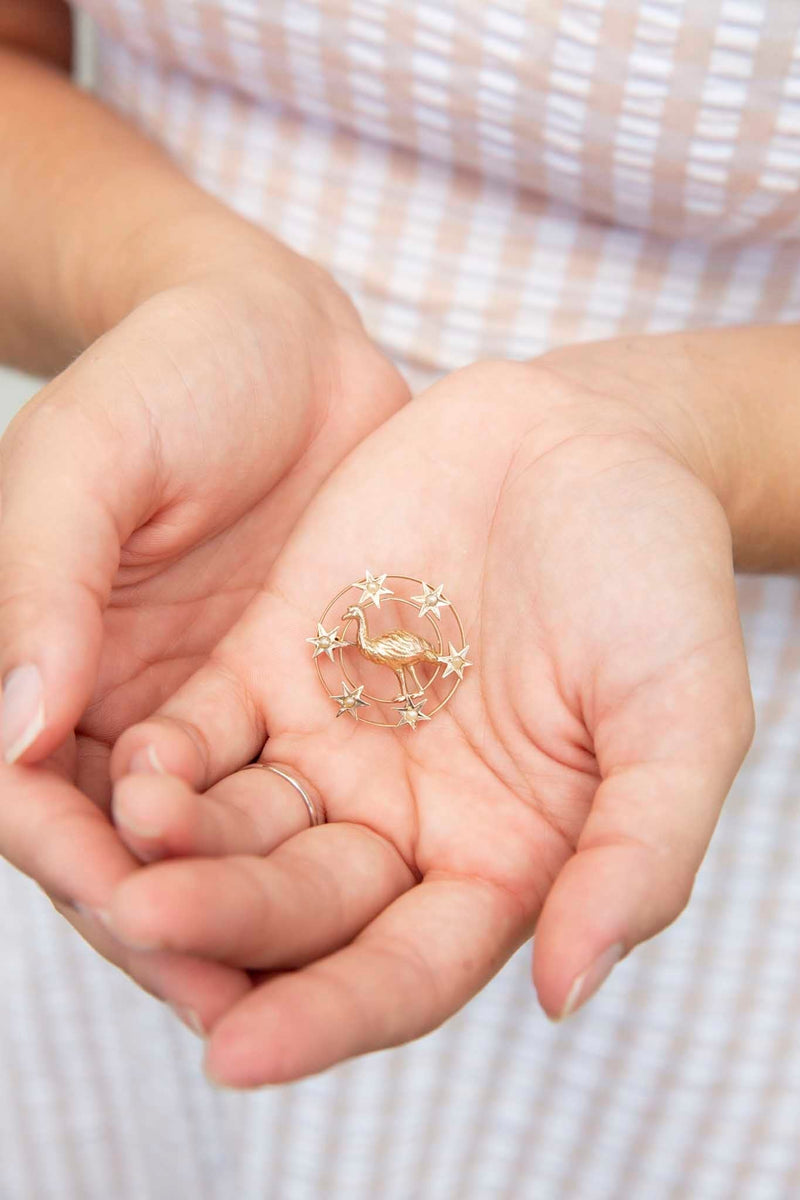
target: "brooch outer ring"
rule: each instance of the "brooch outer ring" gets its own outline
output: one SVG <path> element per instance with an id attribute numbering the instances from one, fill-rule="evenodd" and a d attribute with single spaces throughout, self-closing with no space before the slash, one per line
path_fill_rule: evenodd
<path id="1" fill-rule="evenodd" d="M 360 589 L 361 585 L 351 583 L 342 588 L 327 604 L 318 622 L 318 627 L 324 627 L 329 615 L 349 592 Z M 444 698 L 429 712 L 425 714 L 423 719 L 430 719 L 448 704 L 463 681 L 463 674 L 456 674 L 454 681 Z M 351 689 L 356 686 L 345 664 L 343 651 L 353 644 L 348 642 L 346 645 L 336 645 L 333 652 L 338 654 L 338 664 L 342 679 Z M 382 728 L 397 728 L 403 722 L 379 720 L 362 715 L 355 709 L 351 714 L 360 723 Z M 435 632 L 437 654 L 443 655 L 444 645 L 439 624 L 430 611 L 423 614 Z M 339 700 L 324 678 L 320 660 L 323 655 L 314 655 L 314 665 L 319 681 L 330 699 Z M 380 579 L 414 584 L 425 590 L 428 586 L 423 579 L 405 575 L 386 575 Z M 457 627 L 462 646 L 466 646 L 466 636 L 462 622 L 455 608 L 449 600 L 443 599 Z M 373 704 L 390 706 L 394 704 L 393 700 L 379 697 L 360 691 L 359 695 Z M 427 690 L 442 673 L 442 663 L 439 662 L 432 676 L 423 687 L 423 692 Z M 419 611 L 414 601 L 392 594 L 392 599 Z M 354 618 L 349 617 L 342 627 L 343 632 Z"/>

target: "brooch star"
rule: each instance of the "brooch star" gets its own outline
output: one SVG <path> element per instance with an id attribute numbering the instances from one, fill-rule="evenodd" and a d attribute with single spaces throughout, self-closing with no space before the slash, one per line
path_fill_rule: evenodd
<path id="1" fill-rule="evenodd" d="M 338 637 L 338 626 L 329 632 L 325 630 L 322 624 L 317 622 L 317 636 L 305 639 L 315 647 L 313 656 L 314 660 L 319 654 L 326 653 L 332 662 L 334 651 L 345 647 L 348 643 L 341 641 Z"/>
<path id="2" fill-rule="evenodd" d="M 351 689 L 346 682 L 342 680 L 342 694 L 333 697 L 339 704 L 339 709 L 336 715 L 337 718 L 345 713 L 351 713 L 357 721 L 358 715 L 356 710 L 360 707 L 367 707 L 369 703 L 361 698 L 364 689 L 364 685 L 360 685 Z"/>
<path id="3" fill-rule="evenodd" d="M 362 588 L 362 594 L 359 603 L 365 604 L 371 601 L 379 608 L 382 595 L 393 595 L 393 591 L 383 586 L 386 577 L 385 573 L 375 577 L 370 571 L 365 570 L 365 579 L 350 586 Z"/>
<path id="4" fill-rule="evenodd" d="M 453 673 L 457 674 L 459 680 L 463 680 L 463 673 L 466 667 L 473 665 L 467 660 L 466 656 L 469 650 L 469 644 L 465 645 L 462 650 L 457 651 L 451 642 L 449 642 L 449 648 L 450 652 L 448 655 L 438 656 L 437 661 L 441 663 L 445 664 L 446 668 L 442 675 L 442 679 L 446 678 L 449 674 Z"/>
<path id="5" fill-rule="evenodd" d="M 416 701 L 411 697 L 405 697 L 405 704 L 396 710 L 400 713 L 400 719 L 397 723 L 397 727 L 408 726 L 415 729 L 419 721 L 429 721 L 431 718 L 421 710 L 426 701 L 426 698 L 422 698 Z"/>
<path id="6" fill-rule="evenodd" d="M 435 589 L 423 581 L 423 596 L 411 596 L 411 600 L 420 604 L 418 616 L 423 617 L 430 613 L 440 620 L 440 607 L 450 607 L 450 601 L 443 597 L 442 593 L 444 584 L 440 585 Z"/>

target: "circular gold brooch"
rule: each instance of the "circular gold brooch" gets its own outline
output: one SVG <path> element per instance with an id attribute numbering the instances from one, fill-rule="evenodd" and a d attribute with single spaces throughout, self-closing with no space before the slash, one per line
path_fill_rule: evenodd
<path id="1" fill-rule="evenodd" d="M 321 682 L 327 693 L 338 705 L 337 717 L 347 713 L 361 721 L 383 727 L 416 727 L 421 722 L 428 721 L 448 703 L 464 679 L 469 649 L 460 617 L 440 585 L 434 588 L 422 579 L 400 575 L 374 574 L 367 570 L 364 579 L 346 586 L 328 604 L 318 622 L 316 635 L 306 640 L 314 646 L 314 662 Z M 387 669 L 392 671 L 400 691 L 388 699 L 367 689 L 380 688 Z M 416 610 L 412 624 L 426 622 L 417 632 L 397 625 L 403 606 Z M 377 711 L 393 709 L 400 718 L 388 720 L 365 716 L 358 711 L 373 706 Z M 359 681 L 351 674 L 350 666 L 360 660 Z M 345 633 L 355 623 L 355 640 L 346 640 Z M 332 682 L 337 675 L 342 684 L 338 695 Z M 452 683 L 443 686 L 452 675 Z M 434 706 L 424 711 L 430 701 Z M 358 597 L 347 595 L 357 591 Z"/>

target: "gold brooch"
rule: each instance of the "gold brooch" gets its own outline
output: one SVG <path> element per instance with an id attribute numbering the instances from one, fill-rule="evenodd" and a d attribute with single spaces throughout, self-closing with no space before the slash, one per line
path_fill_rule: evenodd
<path id="1" fill-rule="evenodd" d="M 314 662 L 321 682 L 327 693 L 338 705 L 337 717 L 347 713 L 364 722 L 383 727 L 408 727 L 415 730 L 419 722 L 428 721 L 447 704 L 463 681 L 469 651 L 461 621 L 441 585 L 434 587 L 422 580 L 407 576 L 375 575 L 367 570 L 363 579 L 346 587 L 329 602 L 318 623 L 316 635 L 306 640 L 314 646 Z M 416 621 L 427 620 L 429 637 L 405 628 L 390 627 L 398 618 L 393 609 L 401 605 L 415 609 Z M 392 671 L 401 691 L 388 699 L 365 689 L 379 686 L 386 667 Z M 400 719 L 384 720 L 362 716 L 358 710 L 370 707 L 394 708 Z M 357 682 L 348 671 L 347 651 L 356 651 L 362 660 L 363 681 Z M 426 713 L 430 690 L 450 676 L 455 677 L 443 696 L 435 694 L 435 707 Z M 339 636 L 355 621 L 357 629 L 354 642 Z M 338 693 L 329 683 L 336 675 L 342 682 Z M 449 624 L 446 652 L 442 630 L 443 622 Z M 366 610 L 374 610 L 385 629 L 377 630 L 375 616 Z M 331 629 L 325 628 L 333 612 L 336 623 Z M 417 669 L 429 677 L 421 682 Z M 400 593 L 416 591 L 420 594 L 406 596 Z M 359 592 L 358 599 L 347 594 L 353 591 Z M 335 671 L 327 666 L 328 661 L 339 669 Z"/>

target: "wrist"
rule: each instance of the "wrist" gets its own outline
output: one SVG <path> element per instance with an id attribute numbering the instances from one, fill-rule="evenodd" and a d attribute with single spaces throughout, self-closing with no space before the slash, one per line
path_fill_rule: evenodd
<path id="1" fill-rule="evenodd" d="M 324 270 L 264 231 L 197 190 L 184 195 L 179 205 L 149 215 L 122 235 L 96 273 L 94 288 L 85 292 L 78 310 L 79 337 L 84 347 L 116 325 L 136 307 L 159 293 L 186 285 L 225 280 L 264 298 L 281 295 L 283 306 L 299 299 L 307 313 L 315 311 L 361 331 L 361 323 L 351 302 Z"/>
<path id="2" fill-rule="evenodd" d="M 77 340 L 83 348 L 114 327 L 138 306 L 160 292 L 195 281 L 211 271 L 227 254 L 232 258 L 231 248 L 236 239 L 231 230 L 233 223 L 241 243 L 242 226 L 246 226 L 213 202 L 206 204 L 206 197 L 199 191 L 196 197 L 180 188 L 175 203 L 165 204 L 130 221 L 106 237 L 105 251 L 100 257 L 92 247 L 93 263 L 86 263 L 72 272 L 72 278 L 85 280 L 72 305 Z"/>
<path id="3" fill-rule="evenodd" d="M 668 334 L 635 336 L 559 349 L 546 353 L 542 361 L 560 374 L 567 374 L 586 389 L 625 405 L 639 416 L 662 445 L 710 488 L 726 508 L 737 488 L 739 441 L 736 420 L 730 421 L 719 437 L 718 380 L 714 379 L 708 362 L 702 365 L 692 335 Z"/>
<path id="4" fill-rule="evenodd" d="M 657 335 L 641 335 L 555 350 L 544 356 L 543 361 L 560 374 L 569 376 L 596 394 L 626 405 L 663 449 L 689 470 L 713 493 L 723 509 L 730 526 L 736 563 L 746 569 L 753 566 L 759 553 L 755 544 L 752 515 L 758 504 L 761 452 L 757 430 L 753 428 L 753 392 L 758 377 L 754 361 L 731 353 L 736 344 L 751 331 L 731 329 Z"/>

